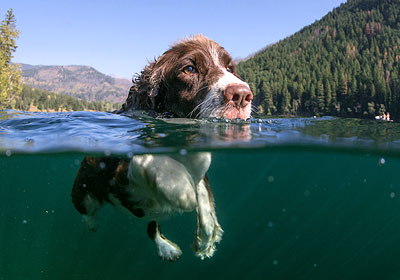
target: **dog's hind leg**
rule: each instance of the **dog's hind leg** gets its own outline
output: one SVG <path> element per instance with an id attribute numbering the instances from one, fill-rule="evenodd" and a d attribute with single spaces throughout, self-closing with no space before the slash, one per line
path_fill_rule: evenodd
<path id="1" fill-rule="evenodd" d="M 98 226 L 95 215 L 98 209 L 108 200 L 110 183 L 121 160 L 122 159 L 110 157 L 93 157 L 87 156 L 82 160 L 80 168 L 74 182 L 71 194 L 72 201 L 76 209 L 82 214 L 82 218 L 90 231 L 96 231 Z"/>
<path id="2" fill-rule="evenodd" d="M 148 224 L 147 231 L 148 235 L 155 244 L 157 248 L 158 254 L 159 255 L 161 259 L 169 261 L 175 261 L 181 256 L 182 252 L 178 245 L 165 238 L 165 236 L 161 234 L 161 232 L 160 227 L 156 221 L 152 221 Z"/>
<path id="3" fill-rule="evenodd" d="M 86 225 L 89 231 L 94 232 L 96 232 L 98 228 L 98 223 L 96 215 L 97 210 L 100 209 L 101 205 L 100 202 L 89 193 L 85 196 L 83 203 L 86 210 L 86 213 L 81 213 L 82 215 L 82 220 Z"/>
<path id="4" fill-rule="evenodd" d="M 197 213 L 197 219 L 198 227 L 196 233 L 195 239 L 193 244 L 193 248 L 196 256 L 200 257 L 202 260 L 206 257 L 212 257 L 216 249 L 215 244 L 220 242 L 222 237 L 223 231 L 217 220 L 212 193 L 206 175 L 203 180 L 201 180 L 197 187 L 197 195 L 198 205 L 196 209 Z"/>
<path id="5" fill-rule="evenodd" d="M 71 195 L 72 197 L 72 201 L 75 207 L 82 216 L 82 220 L 86 225 L 89 231 L 95 232 L 97 230 L 98 226 L 97 220 L 95 215 L 97 211 L 101 206 L 101 203 L 96 199 L 94 195 L 86 190 L 86 186 L 84 183 L 83 185 L 75 183 L 73 187 Z"/>
<path id="6" fill-rule="evenodd" d="M 75 207 L 82 216 L 82 220 L 86 225 L 89 231 L 94 232 L 97 230 L 98 226 L 96 215 L 97 210 L 101 207 L 101 203 L 97 200 L 93 194 L 84 190 L 84 187 L 80 187 L 76 183 L 73 188 L 72 195 L 72 200 Z"/>

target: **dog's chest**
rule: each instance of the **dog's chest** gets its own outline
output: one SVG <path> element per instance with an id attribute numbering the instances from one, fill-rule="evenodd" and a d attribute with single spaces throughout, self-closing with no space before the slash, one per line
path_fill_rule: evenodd
<path id="1" fill-rule="evenodd" d="M 110 193 L 109 199 L 115 208 L 122 211 L 136 216 L 145 218 L 147 220 L 156 220 L 158 221 L 164 219 L 175 212 L 189 212 L 195 210 L 197 203 L 196 195 L 194 190 L 191 185 L 183 184 L 176 187 L 174 191 L 168 190 L 164 190 L 160 191 L 148 185 L 135 186 L 129 185 L 125 187 L 123 194 L 116 194 Z M 171 192 L 167 195 L 166 197 L 165 192 Z M 158 186 L 162 188 L 164 186 Z"/>
<path id="2" fill-rule="evenodd" d="M 175 212 L 186 212 L 195 210 L 197 203 L 196 185 L 203 179 L 209 166 L 211 159 L 209 153 L 200 153 L 184 157 L 175 157 L 159 155 L 146 155 L 134 156 L 129 166 L 128 173 L 129 184 L 119 189 L 119 193 L 114 193 L 110 195 L 110 201 L 118 208 L 129 211 L 137 216 L 143 216 L 149 219 L 160 220 Z"/>

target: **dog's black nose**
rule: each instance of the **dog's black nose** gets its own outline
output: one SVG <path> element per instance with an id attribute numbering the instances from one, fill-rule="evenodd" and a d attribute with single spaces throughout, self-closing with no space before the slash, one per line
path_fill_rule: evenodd
<path id="1" fill-rule="evenodd" d="M 247 106 L 253 99 L 253 94 L 250 89 L 246 85 L 242 84 L 230 84 L 225 88 L 224 92 L 224 96 L 227 102 L 233 105 L 238 108 L 242 107 L 243 108 Z"/>

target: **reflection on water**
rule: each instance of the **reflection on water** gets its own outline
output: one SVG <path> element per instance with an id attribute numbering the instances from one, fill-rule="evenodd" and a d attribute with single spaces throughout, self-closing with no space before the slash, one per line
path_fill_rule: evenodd
<path id="1" fill-rule="evenodd" d="M 295 145 L 344 146 L 354 148 L 398 149 L 400 141 L 400 124 L 371 120 L 341 119 L 328 117 L 316 118 L 262 119 L 253 119 L 249 121 L 216 119 L 199 120 L 179 119 L 159 119 L 151 118 L 141 115 L 131 118 L 108 113 L 92 112 L 46 113 L 18 113 L 11 111 L 0 111 L 0 152 L 54 152 L 79 151 L 95 153 L 127 155 L 141 153 L 176 152 L 182 149 L 193 150 L 240 147 L 244 148 L 265 147 L 273 145 Z"/>
<path id="2" fill-rule="evenodd" d="M 206 173 L 211 163 L 211 153 L 203 152 L 170 156 L 162 155 L 138 155 L 129 160 L 124 158 L 108 157 L 85 157 L 82 163 L 74 183 L 71 195 L 76 209 L 83 215 L 83 219 L 90 231 L 97 231 L 97 225 L 96 214 L 102 205 L 107 202 L 130 213 L 139 218 L 143 218 L 149 221 L 147 229 L 148 236 L 156 245 L 158 254 L 162 260 L 175 261 L 181 256 L 182 252 L 178 245 L 167 239 L 161 232 L 159 223 L 172 214 L 177 213 L 196 211 L 197 215 L 197 227 L 193 245 L 194 254 L 201 258 L 210 257 L 214 254 L 216 243 L 220 242 L 223 231 L 217 220 L 212 192 Z"/>

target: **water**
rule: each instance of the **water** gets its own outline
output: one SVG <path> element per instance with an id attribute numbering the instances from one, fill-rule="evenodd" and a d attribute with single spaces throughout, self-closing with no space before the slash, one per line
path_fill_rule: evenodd
<path id="1" fill-rule="evenodd" d="M 141 114 L 131 118 L 104 113 L 83 112 L 67 113 L 30 113 L 2 111 L 0 118 L 0 279 L 246 279 L 399 279 L 400 237 L 400 124 L 363 120 L 326 118 L 255 119 L 250 122 L 228 122 L 217 120 L 171 120 L 153 119 Z M 185 157 L 200 152 L 211 152 L 212 162 L 207 174 L 214 194 L 218 219 L 225 232 L 213 258 L 201 260 L 193 254 L 191 246 L 196 227 L 196 214 L 192 212 L 174 216 L 162 223 L 162 231 L 170 239 L 180 245 L 184 255 L 176 262 L 172 263 L 159 260 L 154 245 L 146 235 L 146 223 L 107 206 L 100 210 L 98 231 L 94 233 L 88 231 L 71 201 L 71 189 L 81 162 L 85 155 L 130 157 L 145 153 Z"/>

